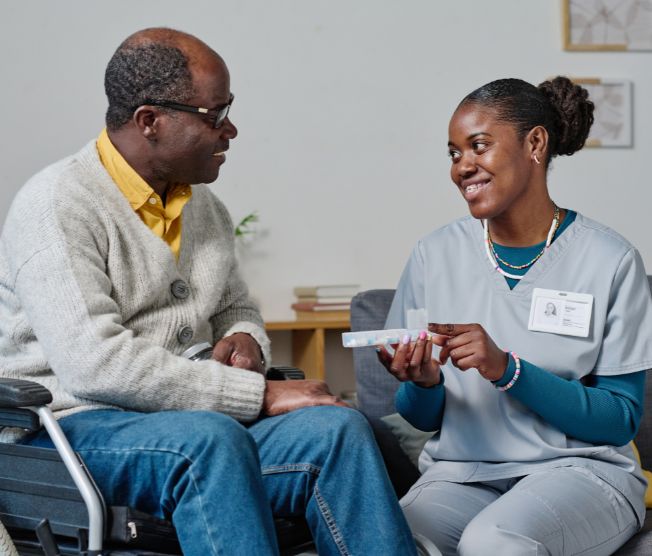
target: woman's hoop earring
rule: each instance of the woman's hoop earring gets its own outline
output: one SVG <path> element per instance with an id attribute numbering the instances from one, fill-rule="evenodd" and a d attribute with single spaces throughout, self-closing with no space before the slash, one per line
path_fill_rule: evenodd
<path id="1" fill-rule="evenodd" d="M 534 153 L 533 158 L 536 163 L 536 164 L 540 164 L 540 161 L 536 154 L 535 155 Z"/>

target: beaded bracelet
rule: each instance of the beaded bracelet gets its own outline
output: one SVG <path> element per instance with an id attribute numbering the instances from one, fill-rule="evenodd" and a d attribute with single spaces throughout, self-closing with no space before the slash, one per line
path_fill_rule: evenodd
<path id="1" fill-rule="evenodd" d="M 513 351 L 508 353 L 511 355 L 515 363 L 516 367 L 515 373 L 510 381 L 506 385 L 502 386 L 495 387 L 500 391 L 506 391 L 510 389 L 514 385 L 518 379 L 520 375 L 521 369 L 520 359 Z"/>

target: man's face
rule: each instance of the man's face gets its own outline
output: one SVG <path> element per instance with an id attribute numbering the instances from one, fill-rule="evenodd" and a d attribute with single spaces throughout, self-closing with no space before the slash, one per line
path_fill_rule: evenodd
<path id="1" fill-rule="evenodd" d="M 154 164 L 156 176 L 169 183 L 211 183 L 217 179 L 220 167 L 225 161 L 230 140 L 236 137 L 238 131 L 227 117 L 218 129 L 213 127 L 213 122 L 208 115 L 174 111 L 165 114 L 160 132 L 157 138 Z M 195 95 L 183 104 L 211 109 L 228 103 L 230 96 L 230 77 L 225 64 L 221 59 L 209 53 L 198 56 L 191 65 Z"/>

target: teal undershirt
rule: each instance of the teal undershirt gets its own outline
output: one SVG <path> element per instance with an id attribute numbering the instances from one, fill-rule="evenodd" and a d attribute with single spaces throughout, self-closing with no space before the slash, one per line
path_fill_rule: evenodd
<path id="1" fill-rule="evenodd" d="M 569 436 L 595 444 L 624 445 L 635 437 L 642 415 L 646 372 L 642 371 L 614 376 L 604 376 L 590 375 L 588 383 L 564 379 L 521 358 L 521 374 L 514 384 L 505 394 L 514 397 L 549 423 Z M 431 388 L 422 388 L 411 382 L 403 383 L 396 396 L 397 411 L 416 428 L 427 431 L 435 431 L 441 427 L 445 405 L 444 373 L 439 385 Z M 516 266 L 528 263 L 544 248 L 545 242 L 536 245 L 522 248 L 493 245 L 501 258 Z M 493 384 L 503 386 L 512 380 L 517 366 L 510 355 L 507 368 L 502 378 Z M 569 210 L 564 220 L 555 234 L 556 239 L 575 221 L 576 213 Z M 525 274 L 528 269 L 517 270 L 506 267 L 499 262 L 504 270 L 512 274 Z M 518 280 L 505 278 L 511 290 L 518 284 Z"/>
<path id="2" fill-rule="evenodd" d="M 494 243 L 494 248 L 499 257 L 516 266 L 526 264 L 539 254 L 545 248 L 545 241 L 541 243 L 526 247 L 510 247 L 504 246 Z M 568 209 L 566 216 L 560 225 L 553 237 L 553 241 L 563 233 L 575 220 L 577 213 Z M 524 269 L 518 270 L 510 268 L 498 261 L 498 263 L 503 270 L 511 274 L 520 275 L 525 275 L 532 266 Z M 519 280 L 508 278 L 505 278 L 511 290 L 519 283 Z"/>

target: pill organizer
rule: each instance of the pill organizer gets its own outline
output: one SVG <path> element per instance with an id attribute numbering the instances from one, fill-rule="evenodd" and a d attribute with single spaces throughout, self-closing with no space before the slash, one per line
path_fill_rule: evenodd
<path id="1" fill-rule="evenodd" d="M 388 330 L 362 331 L 358 332 L 348 332 L 342 333 L 342 343 L 344 347 L 349 348 L 384 345 L 389 344 L 397 344 L 401 342 L 405 335 L 409 334 L 411 341 L 416 341 L 423 329 L 390 329 Z M 427 337 L 431 337 L 430 333 Z"/>

